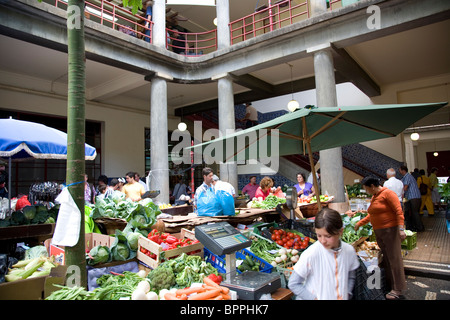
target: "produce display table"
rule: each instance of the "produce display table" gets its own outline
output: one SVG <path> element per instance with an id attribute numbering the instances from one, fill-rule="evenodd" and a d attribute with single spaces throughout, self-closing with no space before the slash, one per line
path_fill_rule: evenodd
<path id="1" fill-rule="evenodd" d="M 279 215 L 275 209 L 271 210 L 267 210 L 248 208 L 250 209 L 239 209 L 239 214 L 232 216 L 213 216 L 215 217 L 199 216 L 195 213 L 191 213 L 185 216 L 174 216 L 169 219 L 161 219 L 164 223 L 166 232 L 173 233 L 179 232 L 183 228 L 191 229 L 198 225 L 200 225 L 212 222 L 219 222 L 226 221 L 233 225 L 234 224 L 251 224 L 255 220 L 261 217 L 265 217 L 273 215 Z"/>
<path id="2" fill-rule="evenodd" d="M 52 236 L 55 228 L 56 223 L 50 224 L 45 224 L 26 225 L 18 226 L 11 226 L 0 228 L 0 240 L 24 239 L 28 238 L 46 236 Z"/>

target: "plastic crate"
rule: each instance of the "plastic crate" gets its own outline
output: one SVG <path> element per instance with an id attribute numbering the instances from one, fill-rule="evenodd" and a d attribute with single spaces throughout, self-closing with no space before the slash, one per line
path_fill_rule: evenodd
<path id="1" fill-rule="evenodd" d="M 415 248 L 417 244 L 417 234 L 416 232 L 412 232 L 414 233 L 410 236 L 408 236 L 402 241 L 401 246 L 402 248 L 407 250 L 411 250 Z"/>
<path id="2" fill-rule="evenodd" d="M 378 269 L 378 272 L 380 272 L 380 288 L 369 288 L 368 283 L 372 283 L 370 279 L 367 279 L 372 275 L 368 270 L 363 261 L 359 257 L 360 267 L 356 271 L 356 275 L 355 284 L 353 290 L 353 300 L 385 300 L 386 287 L 385 280 L 384 269 Z"/>
<path id="3" fill-rule="evenodd" d="M 236 252 L 236 259 L 244 260 L 247 255 L 251 257 L 254 262 L 259 264 L 259 271 L 265 273 L 271 273 L 273 268 L 271 264 L 256 256 L 251 252 L 245 249 Z M 221 273 L 226 273 L 226 268 L 225 255 L 218 256 L 214 254 L 206 248 L 204 248 L 204 255 L 205 261 L 210 263 L 214 267 Z M 237 268 L 236 269 L 237 273 L 241 273 Z"/>

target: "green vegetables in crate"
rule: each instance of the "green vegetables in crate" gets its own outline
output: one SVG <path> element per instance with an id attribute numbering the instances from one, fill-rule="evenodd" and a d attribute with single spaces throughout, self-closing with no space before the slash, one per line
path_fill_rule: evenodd
<path id="1" fill-rule="evenodd" d="M 342 239 L 344 242 L 351 243 L 356 241 L 362 237 L 368 237 L 372 234 L 373 230 L 372 229 L 372 225 L 369 223 L 365 225 L 360 227 L 356 232 L 355 228 L 356 224 L 368 214 L 366 213 L 357 212 L 353 217 L 346 215 L 342 216 L 344 229 L 342 236 Z"/>
<path id="2" fill-rule="evenodd" d="M 86 257 L 88 265 L 95 265 L 99 263 L 106 263 L 111 261 L 112 257 L 111 252 L 109 247 L 100 245 L 91 249 L 86 255 Z"/>
<path id="3" fill-rule="evenodd" d="M 285 198 L 280 198 L 276 196 L 272 195 L 268 195 L 265 199 L 260 201 L 261 200 L 256 199 L 256 198 L 250 202 L 249 202 L 248 206 L 252 208 L 257 208 L 266 210 L 275 209 L 279 204 L 283 204 L 287 201 L 286 200 Z"/>

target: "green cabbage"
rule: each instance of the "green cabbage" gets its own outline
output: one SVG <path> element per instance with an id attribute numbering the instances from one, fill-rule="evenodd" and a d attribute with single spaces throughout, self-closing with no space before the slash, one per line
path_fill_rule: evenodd
<path id="1" fill-rule="evenodd" d="M 133 250 L 137 250 L 138 248 L 138 241 L 139 239 L 142 234 L 138 232 L 131 232 L 127 234 L 127 240 L 129 245 L 132 251 Z"/>
<path id="2" fill-rule="evenodd" d="M 106 246 L 100 246 L 100 245 L 91 249 L 89 253 L 85 255 L 87 260 L 88 265 L 94 265 L 99 263 L 103 263 L 110 262 L 111 260 L 111 253 L 110 249 Z"/>
<path id="3" fill-rule="evenodd" d="M 22 208 L 22 211 L 26 219 L 31 220 L 35 217 L 36 213 L 36 207 L 34 206 L 26 206 Z"/>

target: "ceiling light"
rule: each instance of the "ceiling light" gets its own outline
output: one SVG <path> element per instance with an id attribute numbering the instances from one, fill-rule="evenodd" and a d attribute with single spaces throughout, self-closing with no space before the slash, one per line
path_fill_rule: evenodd
<path id="1" fill-rule="evenodd" d="M 214 18 L 213 23 L 216 27 L 217 25 L 217 18 L 218 17 Z"/>
<path id="2" fill-rule="evenodd" d="M 293 112 L 297 109 L 299 108 L 299 102 L 294 99 L 293 99 L 288 102 L 287 107 L 289 111 Z"/>
<path id="3" fill-rule="evenodd" d="M 178 130 L 182 132 L 184 132 L 187 128 L 187 127 L 186 123 L 182 122 L 181 121 L 178 125 Z"/>
<path id="4" fill-rule="evenodd" d="M 413 132 L 410 136 L 411 140 L 415 141 L 419 140 L 420 136 L 417 132 Z"/>
<path id="5" fill-rule="evenodd" d="M 436 157 L 439 155 L 437 151 L 436 151 L 432 154 Z"/>

